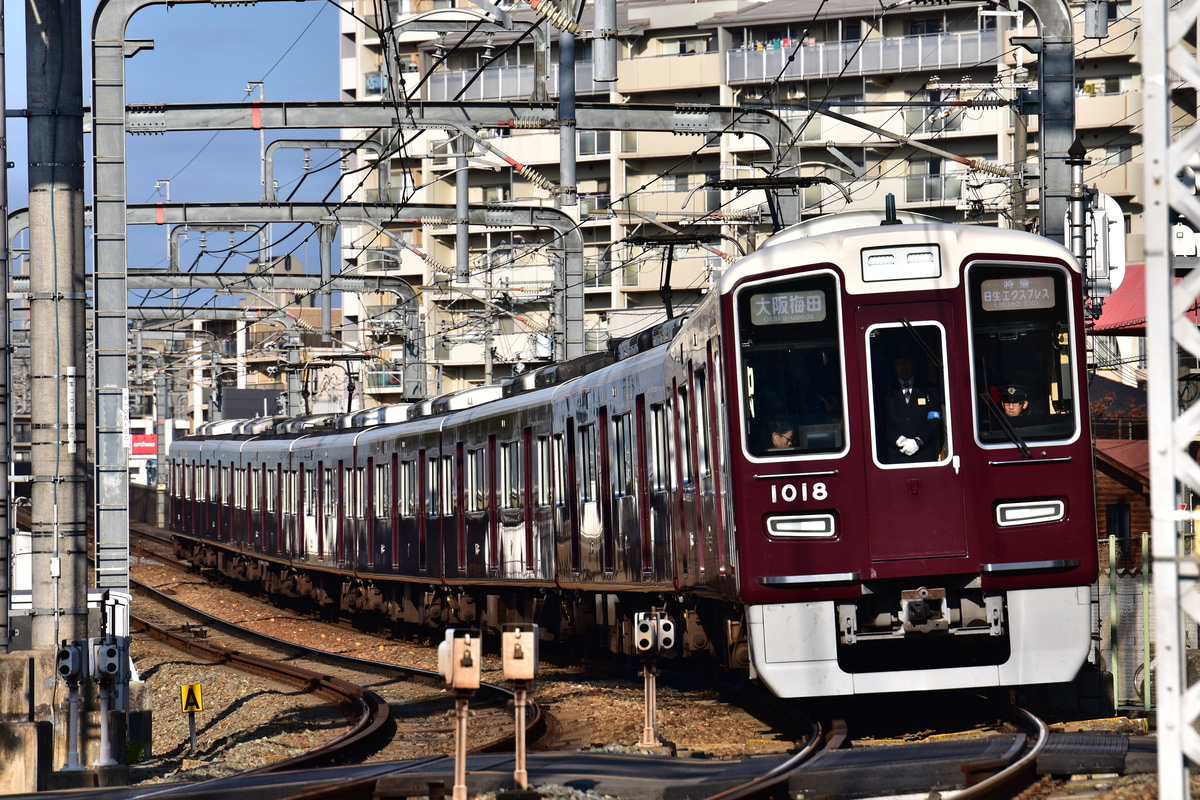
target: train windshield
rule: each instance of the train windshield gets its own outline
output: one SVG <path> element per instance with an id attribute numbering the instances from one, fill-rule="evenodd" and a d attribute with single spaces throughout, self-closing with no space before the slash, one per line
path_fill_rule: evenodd
<path id="1" fill-rule="evenodd" d="M 840 308 L 837 283 L 831 274 L 819 274 L 777 283 L 759 284 L 741 289 L 736 299 L 741 360 L 745 443 L 748 453 L 761 457 L 778 457 L 841 452 L 845 446 L 844 408 L 840 328 Z"/>
<path id="2" fill-rule="evenodd" d="M 968 282 L 975 394 L 977 436 L 982 443 L 1002 443 L 1022 446 L 1022 442 L 1071 438 L 1077 431 L 1077 389 L 1074 377 L 1074 347 L 1071 340 L 1070 285 L 1063 269 L 1025 265 L 986 264 L 970 267 Z"/>

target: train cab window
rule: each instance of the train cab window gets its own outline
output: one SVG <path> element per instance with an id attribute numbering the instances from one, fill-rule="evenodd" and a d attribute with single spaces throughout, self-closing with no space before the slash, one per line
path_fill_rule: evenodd
<path id="1" fill-rule="evenodd" d="M 1069 282 L 1065 270 L 1041 265 L 979 264 L 968 267 L 968 283 L 976 428 L 979 441 L 985 444 L 1019 445 L 1025 442 L 1072 438 L 1077 432 L 1077 387 L 1074 380 L 1076 347 L 1073 341 Z"/>
<path id="2" fill-rule="evenodd" d="M 758 457 L 789 457 L 839 453 L 845 451 L 844 384 L 838 283 L 832 274 L 815 274 L 796 279 L 743 286 L 736 296 L 744 441 L 747 452 Z"/>
<path id="3" fill-rule="evenodd" d="M 942 328 L 938 325 L 899 323 L 872 328 L 868 335 L 870 365 L 871 401 L 875 439 L 875 459 L 884 464 L 906 464 L 944 462 L 949 456 L 946 434 L 946 375 Z"/>

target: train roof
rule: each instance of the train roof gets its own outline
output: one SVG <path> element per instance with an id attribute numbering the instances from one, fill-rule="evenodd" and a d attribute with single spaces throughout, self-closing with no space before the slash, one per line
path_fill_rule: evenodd
<path id="1" fill-rule="evenodd" d="M 760 249 L 748 255 L 726 270 L 720 281 L 720 294 L 726 294 L 744 280 L 779 269 L 824 262 L 841 265 L 847 288 L 852 293 L 871 293 L 896 291 L 896 280 L 923 280 L 928 285 L 914 288 L 929 288 L 931 283 L 946 287 L 957 286 L 959 279 L 957 266 L 961 258 L 972 253 L 1040 255 L 1061 260 L 1078 273 L 1080 267 L 1068 249 L 1048 238 L 1020 230 L 948 223 L 924 215 L 900 211 L 887 218 L 884 211 L 863 211 L 834 214 L 798 223 L 770 237 Z M 862 251 L 867 248 L 909 248 L 924 244 L 934 244 L 953 252 L 955 269 L 944 270 L 939 277 L 897 274 L 894 279 L 867 279 L 858 268 Z"/>

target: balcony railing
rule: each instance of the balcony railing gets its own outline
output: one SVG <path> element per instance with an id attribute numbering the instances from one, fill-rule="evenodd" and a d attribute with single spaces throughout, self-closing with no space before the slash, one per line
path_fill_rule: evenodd
<path id="1" fill-rule="evenodd" d="M 477 78 L 478 70 L 441 70 L 433 72 L 426 83 L 427 94 L 425 99 L 435 102 L 458 99 L 464 101 L 492 101 L 502 99 L 520 99 L 532 96 L 535 89 L 535 73 L 532 65 L 500 66 L 484 68 Z M 598 83 L 593 80 L 593 62 L 580 60 L 576 65 L 576 90 L 579 95 L 607 94 L 611 88 L 609 83 Z M 558 76 L 558 64 L 551 64 L 546 88 L 550 96 L 557 96 Z M 462 96 L 458 96 L 468 82 L 472 83 Z"/>
<path id="2" fill-rule="evenodd" d="M 906 201 L 911 203 L 924 202 L 932 202 L 957 201 L 961 194 L 961 176 L 956 174 L 947 175 L 921 175 L 909 176 L 905 179 Z"/>
<path id="3" fill-rule="evenodd" d="M 801 46 L 793 54 L 792 48 L 752 49 L 733 50 L 726 53 L 726 81 L 732 85 L 772 81 L 782 73 L 783 80 L 853 75 L 893 73 L 910 70 L 936 70 L 961 67 L 994 61 L 1004 53 L 1000 32 L 995 30 L 935 34 L 907 37 L 875 38 L 864 41 L 843 41 Z"/>

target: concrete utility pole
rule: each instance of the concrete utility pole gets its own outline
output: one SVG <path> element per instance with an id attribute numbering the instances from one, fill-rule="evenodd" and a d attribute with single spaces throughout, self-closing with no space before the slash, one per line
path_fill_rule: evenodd
<path id="1" fill-rule="evenodd" d="M 84 176 L 81 11 L 79 4 L 32 0 L 27 5 L 26 22 L 29 164 L 29 186 L 32 359 L 32 602 L 31 642 L 33 650 L 53 651 L 61 641 L 87 638 L 86 466 L 85 393 L 85 343 Z"/>
<path id="2" fill-rule="evenodd" d="M 0 465 L 4 474 L 0 477 L 0 656 L 9 652 L 11 635 L 9 621 L 11 610 L 12 521 L 10 517 L 10 499 L 8 477 L 11 471 L 12 451 L 9 423 L 9 401 L 11 385 L 11 337 L 9 313 L 9 303 L 0 303 L 0 437 L 4 443 L 0 447 Z M 7 169 L 0 169 L 0 280 L 7 287 L 11 270 L 8 246 L 8 198 Z M 5 118 L 0 117 L 0 165 L 7 164 L 8 158 Z M 6 59 L 3 46 L 4 36 L 4 13 L 0 8 L 0 75 L 5 75 Z M 0 109 L 6 108 L 6 82 L 0 79 Z"/>

